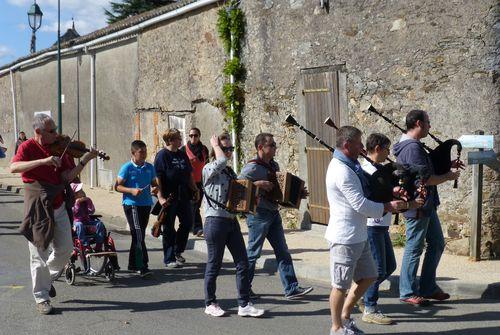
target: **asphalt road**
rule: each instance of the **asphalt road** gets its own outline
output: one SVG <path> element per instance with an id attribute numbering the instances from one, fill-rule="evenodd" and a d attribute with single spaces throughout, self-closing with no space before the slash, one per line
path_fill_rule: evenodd
<path id="1" fill-rule="evenodd" d="M 0 334 L 226 334 L 328 334 L 330 323 L 328 304 L 329 284 L 305 282 L 300 284 L 314 286 L 315 290 L 303 301 L 288 301 L 283 298 L 279 277 L 274 274 L 259 273 L 254 282 L 254 290 L 264 295 L 254 304 L 266 309 L 265 317 L 260 319 L 242 318 L 237 315 L 236 288 L 233 265 L 226 262 L 218 280 L 218 296 L 220 305 L 229 312 L 229 316 L 222 318 L 208 317 L 203 312 L 203 284 L 205 255 L 191 251 L 186 252 L 187 264 L 183 269 L 168 270 L 162 266 L 161 242 L 148 237 L 147 243 L 150 254 L 150 267 L 154 272 L 153 278 L 145 280 L 127 271 L 118 272 L 114 283 L 109 283 L 102 277 L 92 278 L 77 276 L 76 285 L 70 286 L 60 280 L 56 282 L 57 296 L 52 303 L 58 310 L 54 315 L 42 316 L 37 313 L 31 291 L 27 242 L 17 231 L 22 215 L 23 200 L 21 196 L 0 190 Z M 453 300 L 422 309 L 400 304 L 397 297 L 382 294 L 380 302 L 384 311 L 395 319 L 396 324 L 391 326 L 368 325 L 362 322 L 359 313 L 353 314 L 360 328 L 368 334 L 454 334 L 500 335 L 500 301 L 472 299 L 466 300 Z M 126 269 L 127 248 L 131 237 L 113 232 L 118 249 L 120 265 Z"/>

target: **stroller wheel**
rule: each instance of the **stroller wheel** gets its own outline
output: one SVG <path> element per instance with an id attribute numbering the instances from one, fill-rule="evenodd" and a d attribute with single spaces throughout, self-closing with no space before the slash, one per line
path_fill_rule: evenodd
<path id="1" fill-rule="evenodd" d="M 64 270 L 65 279 L 66 283 L 70 285 L 74 285 L 75 281 L 75 269 L 73 264 L 67 264 Z"/>
<path id="2" fill-rule="evenodd" d="M 108 261 L 105 266 L 104 271 L 105 278 L 106 278 L 108 282 L 112 282 L 115 278 L 115 271 L 111 263 L 111 262 Z"/>

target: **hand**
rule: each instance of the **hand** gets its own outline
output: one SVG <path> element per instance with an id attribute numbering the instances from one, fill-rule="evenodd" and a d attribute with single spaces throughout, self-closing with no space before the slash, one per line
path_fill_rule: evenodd
<path id="1" fill-rule="evenodd" d="M 214 134 L 214 135 L 211 136 L 210 141 L 211 146 L 214 147 L 219 146 L 218 136 Z"/>
<path id="2" fill-rule="evenodd" d="M 137 189 L 133 189 L 131 194 L 136 197 L 140 195 L 141 193 L 142 195 L 143 190 L 139 188 L 135 188 Z"/>
<path id="3" fill-rule="evenodd" d="M 61 166 L 62 162 L 61 163 L 61 158 L 56 156 L 51 156 L 44 159 L 43 160 L 44 165 L 53 166 L 57 168 Z"/>
<path id="4" fill-rule="evenodd" d="M 158 193 L 158 186 L 154 186 L 152 187 L 151 188 L 151 192 L 149 192 L 153 195 L 157 195 Z"/>
<path id="5" fill-rule="evenodd" d="M 262 189 L 268 192 L 272 190 L 274 186 L 272 182 L 263 180 L 258 181 L 254 182 L 254 185 L 257 186 Z"/>
<path id="6" fill-rule="evenodd" d="M 389 212 L 396 213 L 401 211 L 407 209 L 407 203 L 404 201 L 400 200 L 397 200 L 385 203 L 384 204 L 384 211 Z"/>
<path id="7" fill-rule="evenodd" d="M 166 208 L 170 203 L 172 199 L 170 198 L 172 197 L 169 197 L 166 199 L 162 197 L 161 196 L 158 200 L 160 204 L 163 208 Z"/>
<path id="8" fill-rule="evenodd" d="M 415 209 L 420 208 L 424 205 L 425 201 L 426 200 L 420 197 L 418 197 L 414 200 L 409 202 L 409 209 Z"/>
<path id="9" fill-rule="evenodd" d="M 97 157 L 99 153 L 99 151 L 94 148 L 90 148 L 90 151 L 85 154 L 82 158 L 81 161 L 82 159 L 83 164 L 86 164 L 91 160 Z"/>
<path id="10" fill-rule="evenodd" d="M 309 195 L 309 191 L 308 193 L 307 187 L 304 187 L 301 194 L 301 199 L 306 199 Z"/>
<path id="11" fill-rule="evenodd" d="M 400 186 L 397 186 L 393 188 L 393 197 L 398 199 L 402 199 L 404 200 L 408 199 L 408 193 L 404 188 Z"/>
<path id="12" fill-rule="evenodd" d="M 451 166 L 452 168 L 459 169 L 465 169 L 465 165 L 461 160 L 457 159 L 453 161 L 452 160 Z"/>

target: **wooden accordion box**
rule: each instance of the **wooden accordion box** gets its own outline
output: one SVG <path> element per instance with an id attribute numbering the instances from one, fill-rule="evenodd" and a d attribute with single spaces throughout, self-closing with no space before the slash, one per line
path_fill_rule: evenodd
<path id="1" fill-rule="evenodd" d="M 230 212 L 234 212 L 245 213 L 250 213 L 255 214 L 256 209 L 257 205 L 257 196 L 258 188 L 249 180 L 237 179 L 231 181 L 228 194 L 228 200 L 226 205 Z"/>
<path id="2" fill-rule="evenodd" d="M 286 172 L 279 172 L 276 174 L 278 187 L 274 186 L 272 193 L 272 198 L 284 207 L 299 208 L 302 197 L 305 182 L 298 177 L 290 173 Z"/>

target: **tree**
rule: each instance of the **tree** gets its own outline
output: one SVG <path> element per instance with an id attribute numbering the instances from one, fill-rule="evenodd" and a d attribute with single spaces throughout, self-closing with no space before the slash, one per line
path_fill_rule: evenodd
<path id="1" fill-rule="evenodd" d="M 176 0 L 123 0 L 119 2 L 110 1 L 111 9 L 109 12 L 106 8 L 105 10 L 105 15 L 107 16 L 107 20 L 108 24 L 114 23 L 132 16 L 151 10 L 155 8 L 159 7 L 176 2 Z"/>

